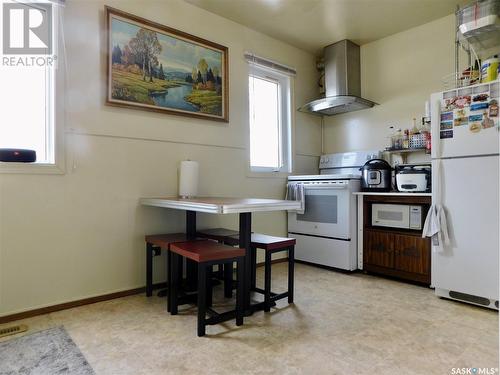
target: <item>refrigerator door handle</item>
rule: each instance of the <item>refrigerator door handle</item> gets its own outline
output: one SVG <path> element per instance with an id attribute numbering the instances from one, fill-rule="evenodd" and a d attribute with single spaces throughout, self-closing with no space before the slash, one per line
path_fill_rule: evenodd
<path id="1" fill-rule="evenodd" d="M 432 173 L 436 176 L 435 180 L 435 184 L 433 184 L 433 188 L 434 192 L 433 197 L 433 205 L 441 205 L 442 202 L 441 179 L 442 162 L 440 159 L 436 159 L 434 164 Z"/>
<path id="2" fill-rule="evenodd" d="M 441 144 L 440 133 L 440 126 L 441 108 L 442 94 L 433 94 L 430 101 L 431 105 L 431 158 L 437 158 L 441 157 L 441 152 L 440 148 Z"/>

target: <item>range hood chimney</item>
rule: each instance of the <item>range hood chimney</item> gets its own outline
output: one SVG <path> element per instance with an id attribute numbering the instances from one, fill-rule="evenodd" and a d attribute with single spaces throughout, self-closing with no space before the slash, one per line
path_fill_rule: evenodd
<path id="1" fill-rule="evenodd" d="M 369 100 L 361 98 L 360 61 L 360 47 L 354 43 L 348 40 L 343 40 L 324 48 L 325 74 L 325 97 L 308 103 L 301 107 L 299 111 L 328 116 L 370 108 L 377 104 Z"/>

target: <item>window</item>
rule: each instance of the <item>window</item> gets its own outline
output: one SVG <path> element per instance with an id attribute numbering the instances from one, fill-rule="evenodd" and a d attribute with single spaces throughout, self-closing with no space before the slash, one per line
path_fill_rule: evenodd
<path id="1" fill-rule="evenodd" d="M 62 147 L 64 134 L 62 121 L 63 115 L 63 100 L 56 100 L 56 86 L 61 89 L 64 65 L 62 57 L 57 54 L 57 46 L 60 42 L 58 33 L 61 22 L 60 16 L 61 6 L 57 2 L 47 3 L 38 2 L 22 3 L 6 0 L 15 6 L 14 10 L 3 9 L 3 19 L 9 18 L 10 32 L 5 39 L 9 46 L 24 50 L 21 52 L 15 51 L 4 52 L 0 69 L 0 81 L 2 85 L 0 92 L 1 113 L 0 130 L 0 148 L 12 148 L 31 149 L 36 151 L 36 164 L 0 163 L 0 172 L 15 173 L 62 173 L 64 160 Z M 17 40 L 13 37 L 15 31 L 26 32 L 25 27 L 40 22 L 49 22 L 49 34 L 33 37 L 33 31 L 29 30 L 30 39 L 25 38 Z M 43 48 L 49 48 L 49 53 L 43 52 Z M 60 94 L 62 99 L 62 90 L 58 89 Z M 22 19 L 30 21 L 25 24 Z M 35 49 L 41 47 L 42 51 Z"/>
<path id="2" fill-rule="evenodd" d="M 0 148 L 17 148 L 32 149 L 36 151 L 37 163 L 53 164 L 55 159 L 54 147 L 53 104 L 53 75 L 51 69 L 46 67 L 38 69 L 15 68 L 11 69 L 3 68 L 0 72 L 0 80 L 4 89 L 0 90 L 0 101 L 2 105 L 2 126 L 0 126 Z"/>
<path id="3" fill-rule="evenodd" d="M 255 64 L 250 61 L 249 82 L 249 114 L 250 136 L 250 170 L 256 172 L 291 172 L 291 91 L 290 76 L 274 69 Z"/>

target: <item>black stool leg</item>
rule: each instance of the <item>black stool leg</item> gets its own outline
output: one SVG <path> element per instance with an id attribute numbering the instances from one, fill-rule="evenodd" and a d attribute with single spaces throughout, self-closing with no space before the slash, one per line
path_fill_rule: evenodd
<path id="1" fill-rule="evenodd" d="M 224 297 L 227 298 L 231 298 L 232 296 L 233 273 L 233 262 L 229 262 L 224 264 Z"/>
<path id="2" fill-rule="evenodd" d="M 213 291 L 212 280 L 212 274 L 213 266 L 209 266 L 207 271 L 206 274 L 206 306 L 208 307 L 212 307 L 212 295 Z"/>
<path id="3" fill-rule="evenodd" d="M 251 247 L 251 262 L 252 266 L 251 271 L 251 286 L 250 284 L 251 289 L 255 289 L 256 287 L 256 275 L 257 255 L 257 248 L 253 247 Z"/>
<path id="4" fill-rule="evenodd" d="M 171 291 L 173 282 L 172 281 L 172 273 L 171 269 L 172 261 L 171 251 L 167 248 L 166 264 L 167 276 L 167 284 L 168 282 L 167 289 L 167 312 L 171 312 L 171 303 L 172 305 L 171 298 Z"/>
<path id="5" fill-rule="evenodd" d="M 221 280 L 224 280 L 224 268 L 223 270 L 224 264 L 221 263 L 217 265 L 216 277 Z M 218 243 L 222 244 L 225 242 L 221 241 L 218 241 Z"/>
<path id="6" fill-rule="evenodd" d="M 198 294 L 197 305 L 198 309 L 197 328 L 197 335 L 200 337 L 205 335 L 205 330 L 206 324 L 205 320 L 206 314 L 206 294 L 207 288 L 206 284 L 207 276 L 206 278 L 207 269 L 206 265 L 202 264 L 198 264 Z"/>
<path id="7" fill-rule="evenodd" d="M 294 303 L 294 246 L 290 246 L 288 250 L 288 303 Z"/>
<path id="8" fill-rule="evenodd" d="M 169 301 L 171 306 L 170 307 L 170 311 L 171 315 L 177 315 L 178 311 L 178 300 L 179 278 L 179 260 L 180 256 L 176 253 L 172 253 L 171 256 L 171 284 L 169 285 L 170 295 Z"/>
<path id="9" fill-rule="evenodd" d="M 183 285 L 184 267 L 184 258 L 179 255 L 178 254 L 177 269 L 177 279 L 179 288 Z"/>
<path id="10" fill-rule="evenodd" d="M 243 325 L 244 315 L 244 311 L 243 304 L 244 300 L 243 296 L 244 290 L 243 286 L 244 270 L 244 259 L 245 258 L 241 257 L 237 259 L 237 284 L 236 307 L 236 325 L 239 326 Z"/>
<path id="11" fill-rule="evenodd" d="M 271 252 L 267 250 L 266 249 L 265 256 L 265 283 L 264 292 L 265 290 L 264 299 L 265 297 L 264 304 L 265 304 L 264 311 L 266 312 L 270 312 L 271 300 Z"/>
<path id="12" fill-rule="evenodd" d="M 186 286 L 187 290 L 191 291 L 195 291 L 196 290 L 197 280 L 197 270 L 198 264 L 190 259 L 186 259 Z"/>
<path id="13" fill-rule="evenodd" d="M 153 246 L 151 243 L 147 243 L 146 246 L 146 296 L 148 297 L 152 296 L 153 288 L 152 276 L 153 272 Z"/>

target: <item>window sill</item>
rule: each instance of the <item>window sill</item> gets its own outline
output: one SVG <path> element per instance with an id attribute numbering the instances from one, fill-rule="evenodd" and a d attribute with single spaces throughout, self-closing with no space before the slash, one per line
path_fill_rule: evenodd
<path id="1" fill-rule="evenodd" d="M 12 163 L 0 162 L 0 174 L 48 174 L 61 175 L 65 174 L 65 170 L 56 164 L 28 163 Z"/>
<path id="2" fill-rule="evenodd" d="M 274 178 L 285 179 L 292 173 L 284 172 L 279 172 L 251 171 L 247 171 L 246 176 L 249 178 Z"/>

